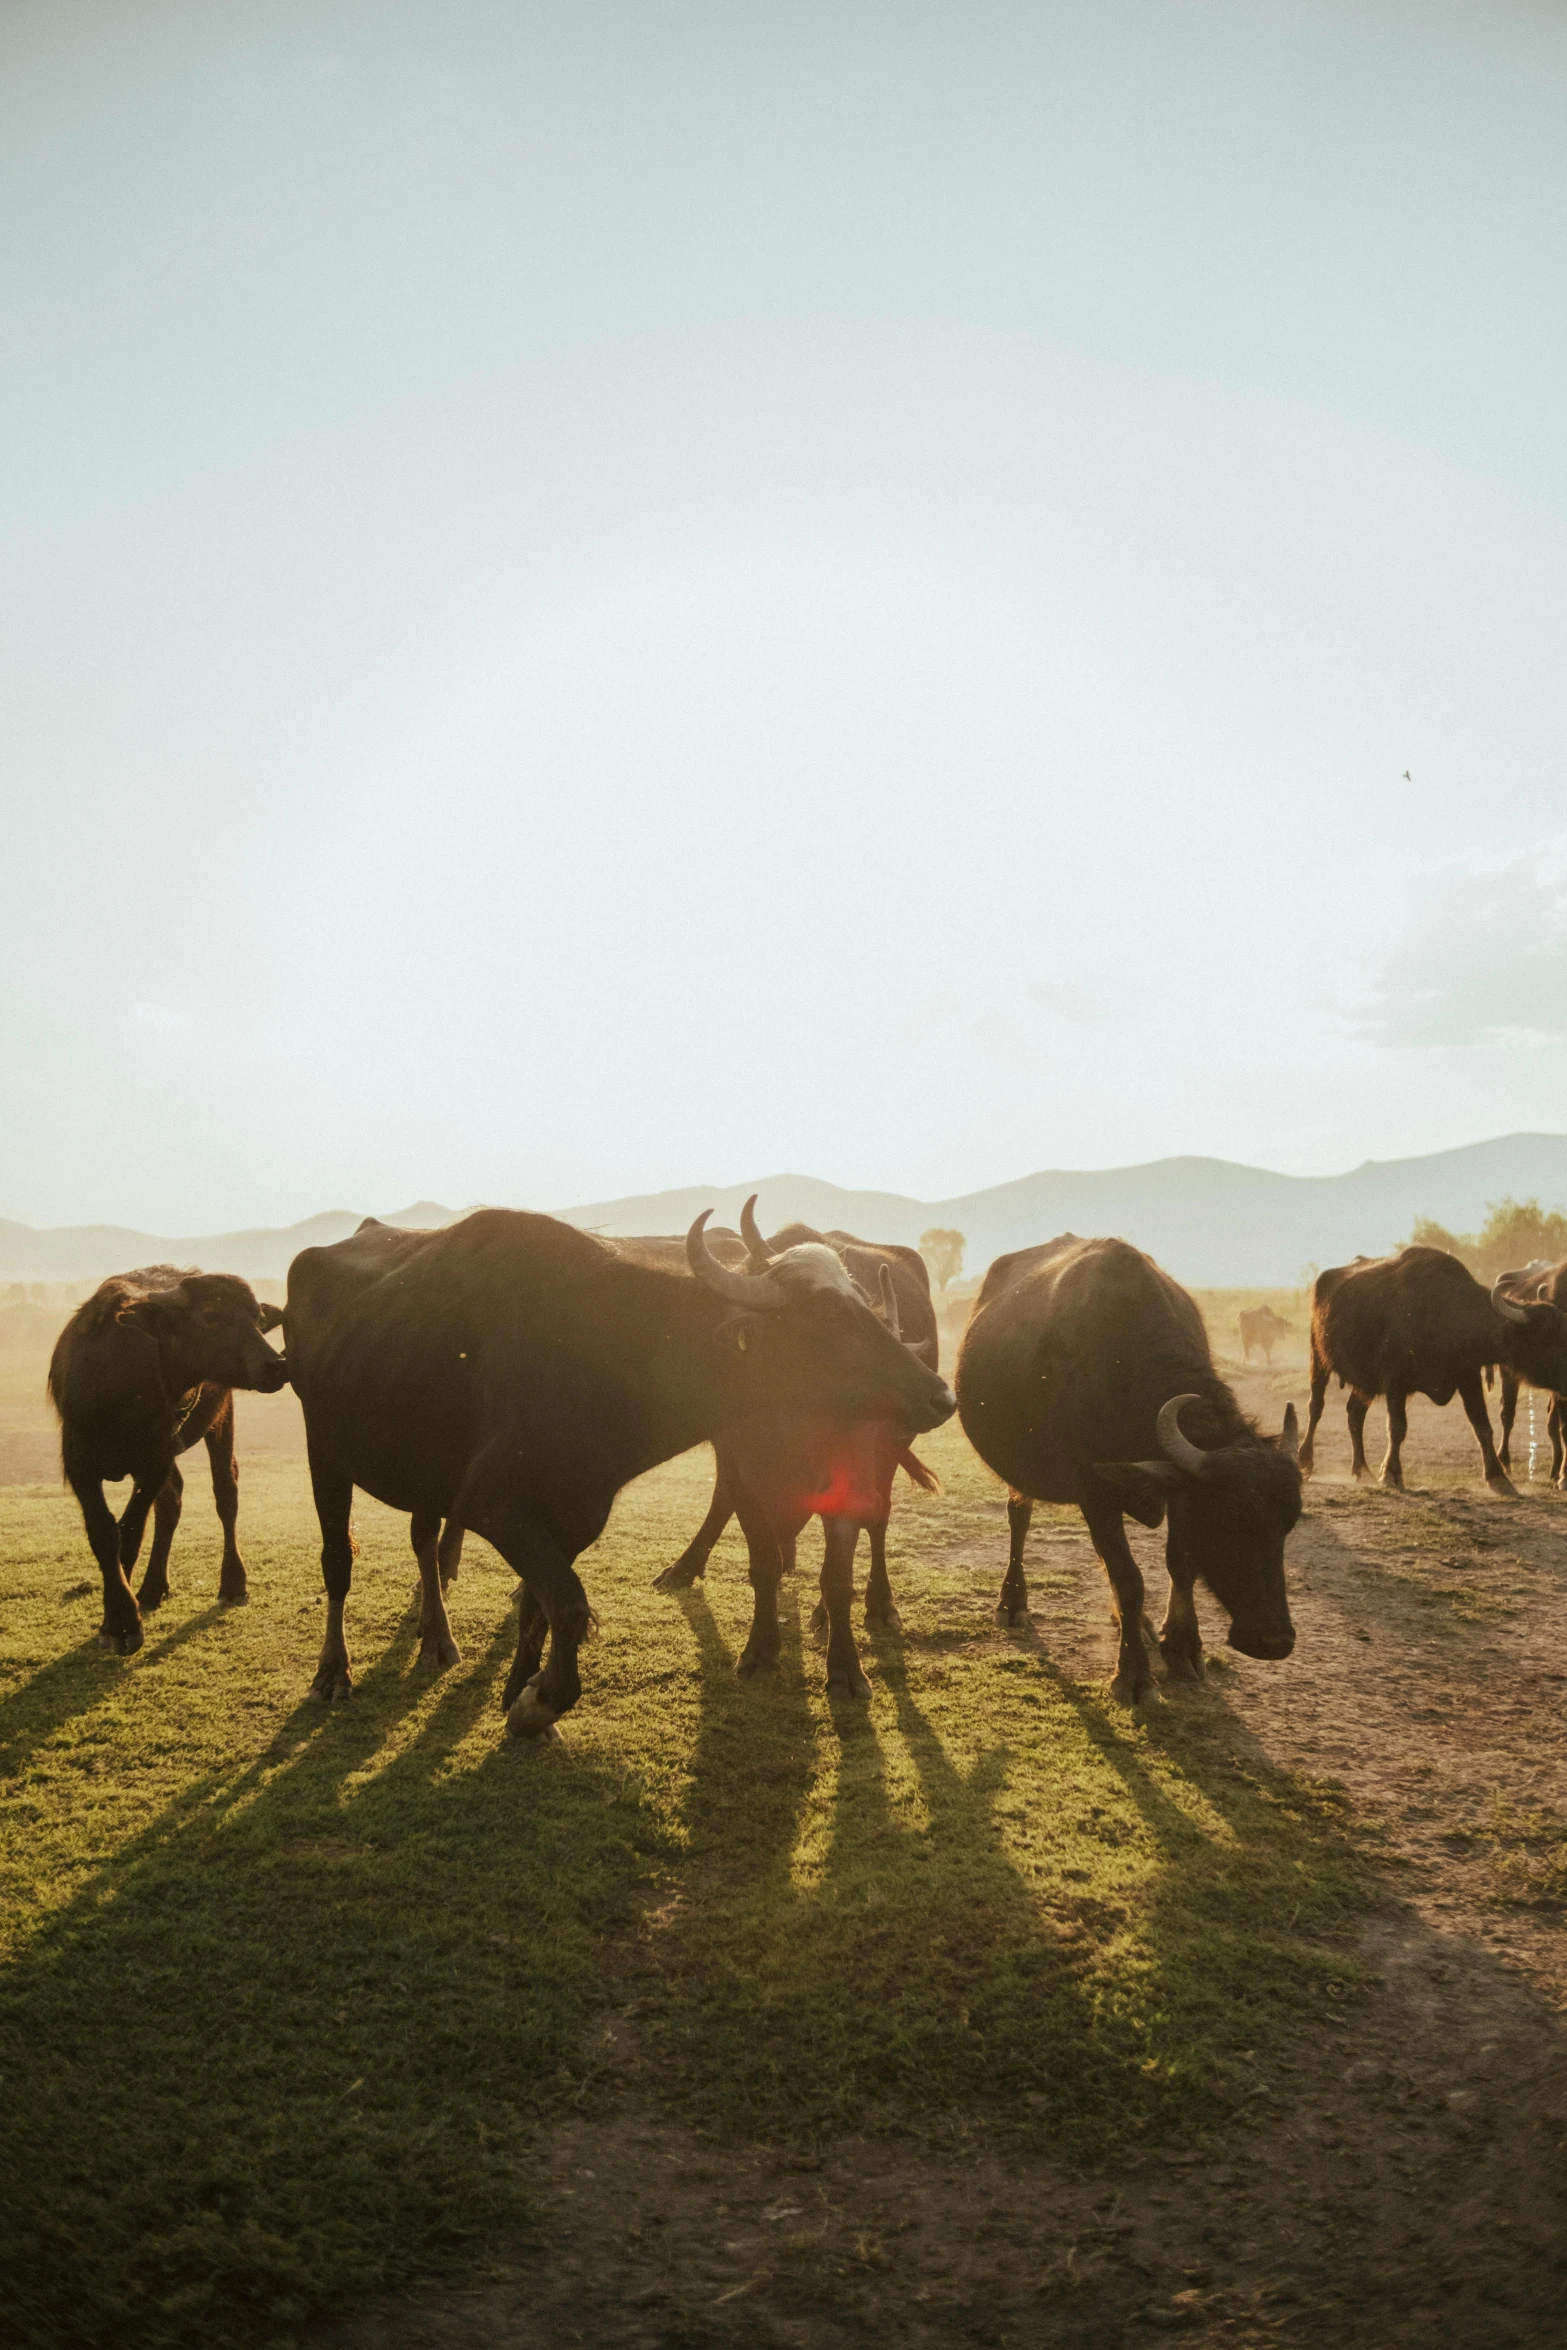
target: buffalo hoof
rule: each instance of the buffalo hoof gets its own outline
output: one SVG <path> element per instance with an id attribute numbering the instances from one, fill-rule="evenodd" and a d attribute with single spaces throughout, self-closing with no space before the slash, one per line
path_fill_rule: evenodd
<path id="1" fill-rule="evenodd" d="M 1517 1498 L 1517 1489 L 1504 1473 L 1499 1472 L 1485 1479 L 1489 1490 L 1501 1497 Z"/>
<path id="2" fill-rule="evenodd" d="M 998 1626 L 1009 1629 L 1023 1629 L 1030 1623 L 1030 1613 L 1026 1603 L 1014 1606 L 1003 1601 L 998 1603 L 995 1612 L 995 1621 Z"/>
<path id="3" fill-rule="evenodd" d="M 141 1624 L 123 1628 L 104 1628 L 98 1636 L 101 1645 L 122 1657 L 127 1657 L 137 1652 L 143 1646 L 144 1634 Z"/>
<path id="4" fill-rule="evenodd" d="M 703 1578 L 704 1570 L 687 1568 L 678 1562 L 664 1570 L 654 1578 L 652 1587 L 658 1591 L 677 1591 L 691 1588 L 696 1581 Z"/>
<path id="5" fill-rule="evenodd" d="M 1115 1703 L 1130 1708 L 1157 1697 L 1157 1692 L 1151 1679 L 1145 1676 L 1135 1677 L 1127 1673 L 1117 1673 L 1110 1686 L 1110 1696 Z"/>
<path id="6" fill-rule="evenodd" d="M 849 1670 L 828 1674 L 827 1687 L 829 1698 L 838 1697 L 868 1701 L 872 1695 L 872 1687 L 865 1673 L 857 1665 Z"/>
<path id="7" fill-rule="evenodd" d="M 432 1666 L 439 1671 L 460 1663 L 462 1652 L 454 1639 L 430 1636 L 422 1640 L 417 1662 L 420 1667 Z"/>
<path id="8" fill-rule="evenodd" d="M 346 1702 L 353 1694 L 351 1672 L 346 1662 L 341 1664 L 324 1663 L 320 1666 L 311 1686 L 309 1698 L 322 1703 Z"/>
<path id="9" fill-rule="evenodd" d="M 864 1621 L 867 1627 L 888 1631 L 898 1631 L 902 1629 L 901 1615 L 895 1603 L 889 1601 L 883 1605 L 873 1608 L 868 1601 L 864 1613 Z"/>
<path id="10" fill-rule="evenodd" d="M 139 1608 L 144 1615 L 161 1607 L 169 1598 L 169 1586 L 165 1583 L 150 1588 L 144 1583 L 137 1595 Z"/>
<path id="11" fill-rule="evenodd" d="M 1174 1682 L 1196 1683 L 1202 1681 L 1206 1675 L 1205 1663 L 1201 1656 L 1194 1658 L 1187 1652 L 1162 1652 L 1167 1678 Z"/>
<path id="12" fill-rule="evenodd" d="M 758 1673 L 776 1673 L 779 1668 L 779 1656 L 776 1652 L 754 1651 L 748 1646 L 737 1660 L 734 1670 L 737 1677 L 748 1680 Z"/>
<path id="13" fill-rule="evenodd" d="M 505 1716 L 508 1736 L 525 1741 L 558 1741 L 559 1735 L 555 1727 L 557 1717 L 553 1709 L 539 1700 L 534 1687 L 530 1683 Z"/>

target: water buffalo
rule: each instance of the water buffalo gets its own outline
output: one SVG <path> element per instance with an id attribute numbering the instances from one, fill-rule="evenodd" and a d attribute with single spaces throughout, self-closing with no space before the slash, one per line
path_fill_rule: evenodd
<path id="1" fill-rule="evenodd" d="M 787 1249 L 758 1274 L 722 1264 L 706 1246 L 703 1215 L 686 1236 L 687 1271 L 635 1261 L 610 1243 L 545 1216 L 485 1209 L 442 1231 L 391 1237 L 372 1221 L 342 1244 L 301 1252 L 290 1268 L 285 1327 L 292 1375 L 304 1408 L 312 1483 L 322 1532 L 329 1619 L 314 1691 L 323 1698 L 348 1694 L 352 1681 L 343 1623 L 354 1554 L 348 1519 L 355 1484 L 411 1515 L 411 1539 L 421 1567 L 425 1658 L 445 1664 L 457 1656 L 441 1592 L 436 1537 L 442 1517 L 480 1533 L 524 1581 L 518 1649 L 503 1699 L 509 1731 L 522 1738 L 547 1734 L 580 1697 L 577 1653 L 591 1616 L 573 1561 L 600 1534 L 621 1485 L 747 1416 L 808 1407 L 848 1423 L 876 1413 L 915 1430 L 940 1424 L 956 1406 L 949 1389 L 899 1343 L 861 1299 L 831 1249 Z"/>
<path id="2" fill-rule="evenodd" d="M 143 1645 L 142 1611 L 156 1608 L 168 1595 L 167 1561 L 182 1509 L 183 1480 L 176 1458 L 202 1438 L 207 1446 L 223 1543 L 218 1599 L 233 1606 L 247 1601 L 246 1571 L 236 1541 L 238 1496 L 232 1389 L 275 1392 L 288 1382 L 287 1365 L 262 1336 L 283 1319 L 278 1309 L 260 1304 L 247 1284 L 234 1276 L 157 1266 L 110 1277 L 73 1314 L 55 1344 L 48 1375 L 48 1391 L 62 1424 L 62 1469 L 79 1502 L 105 1592 L 102 1636 L 126 1656 Z M 138 1598 L 129 1586 L 150 1510 L 155 1513 L 154 1540 Z M 103 1494 L 103 1483 L 130 1475 L 133 1490 L 117 1524 Z"/>
<path id="3" fill-rule="evenodd" d="M 712 1550 L 732 1515 L 738 1515 L 747 1543 L 753 1590 L 793 1568 L 798 1535 L 813 1515 L 823 1519 L 824 1541 L 820 1602 L 812 1626 L 826 1637 L 828 1690 L 859 1697 L 870 1695 L 852 1630 L 853 1562 L 861 1529 L 869 1534 L 871 1561 L 865 1599 L 867 1624 L 895 1625 L 898 1619 L 887 1570 L 886 1535 L 894 1478 L 899 1467 L 926 1490 L 939 1490 L 939 1483 L 884 1416 L 847 1429 L 817 1413 L 790 1413 L 738 1422 L 715 1441 L 715 1491 L 705 1520 L 679 1560 L 655 1579 L 658 1589 L 687 1589 L 704 1574 Z M 741 1225 L 751 1268 L 762 1269 L 772 1255 L 800 1246 L 831 1246 L 866 1301 L 876 1298 L 887 1326 L 933 1371 L 938 1367 L 938 1337 L 926 1266 L 916 1251 L 796 1224 L 764 1240 L 747 1213 Z M 776 1607 L 760 1611 L 737 1668 L 744 1675 L 771 1668 L 777 1660 Z M 678 1243 L 660 1239 L 625 1245 L 667 1252 Z"/>
<path id="4" fill-rule="evenodd" d="M 1479 1442 L 1487 1485 L 1500 1494 L 1515 1492 L 1494 1448 L 1482 1383 L 1487 1367 L 1499 1364 L 1534 1386 L 1555 1392 L 1567 1386 L 1567 1314 L 1548 1301 L 1524 1302 L 1510 1294 L 1516 1275 L 1503 1273 L 1488 1292 L 1456 1257 L 1440 1249 L 1418 1244 L 1383 1259 L 1367 1259 L 1319 1274 L 1313 1293 L 1310 1414 L 1300 1461 L 1308 1474 L 1330 1375 L 1350 1391 L 1346 1407 L 1355 1478 L 1369 1476 L 1362 1437 L 1369 1404 L 1379 1395 L 1387 1396 L 1388 1448 L 1381 1475 L 1386 1485 L 1401 1489 L 1408 1395 L 1419 1392 L 1443 1406 L 1457 1393 Z"/>
<path id="5" fill-rule="evenodd" d="M 1243 1348 L 1243 1361 L 1249 1362 L 1253 1350 L 1260 1352 L 1265 1363 L 1271 1367 L 1273 1349 L 1280 1339 L 1293 1330 L 1294 1324 L 1276 1314 L 1272 1308 L 1265 1304 L 1256 1308 L 1242 1311 L 1238 1318 L 1238 1329 Z"/>
<path id="6" fill-rule="evenodd" d="M 1557 1264 L 1533 1263 L 1509 1287 L 1509 1293 L 1520 1302 L 1549 1302 L 1567 1315 L 1567 1261 Z M 1521 1382 L 1518 1372 L 1504 1364 L 1501 1373 L 1500 1423 L 1503 1437 L 1497 1455 L 1504 1470 L 1511 1467 L 1511 1439 Z M 1552 1391 L 1547 1416 L 1547 1431 L 1551 1444 L 1551 1479 L 1558 1487 L 1567 1491 L 1567 1446 L 1564 1442 L 1562 1395 Z"/>
<path id="7" fill-rule="evenodd" d="M 1285 1589 L 1284 1543 L 1302 1508 L 1293 1405 L 1277 1441 L 1259 1434 L 1215 1370 L 1202 1318 L 1193 1299 L 1148 1257 L 1121 1240 L 1066 1238 L 1000 1257 L 988 1270 L 960 1351 L 955 1380 L 963 1426 L 978 1453 L 1009 1486 L 1010 1556 L 997 1614 L 1012 1625 L 1027 1619 L 1024 1544 L 1035 1500 L 1078 1505 L 1109 1579 L 1120 1632 L 1113 1696 L 1134 1704 L 1152 1684 L 1143 1617 L 1144 1583 L 1124 1533 L 1125 1513 L 1152 1527 L 1168 1515 L 1166 1555 L 1172 1590 L 1158 1645 L 1172 1677 L 1199 1678 L 1204 1659 L 1192 1589 L 1200 1576 L 1230 1614 L 1229 1645 L 1253 1657 L 1288 1657 L 1295 1641 Z"/>

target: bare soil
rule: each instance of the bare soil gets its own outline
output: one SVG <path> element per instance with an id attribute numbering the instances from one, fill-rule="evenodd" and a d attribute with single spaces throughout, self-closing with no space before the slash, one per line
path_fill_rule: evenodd
<path id="1" fill-rule="evenodd" d="M 1225 1709 L 1230 1736 L 1280 1768 L 1335 1785 L 1379 1896 L 1358 1952 L 1375 1985 L 1259 2068 L 1254 2122 L 1217 2143 L 1082 2174 L 1021 2157 L 987 2136 L 982 2114 L 958 2151 L 854 2139 L 803 2157 L 758 2144 L 699 2139 L 668 2125 L 636 2056 L 634 2023 L 614 2026 L 579 2110 L 543 2131 L 533 2160 L 539 2224 L 465 2280 L 377 2306 L 310 2339 L 349 2350 L 413 2350 L 413 2345 L 827 2345 L 866 2342 L 1113 2345 L 1180 2330 L 1193 2342 L 1493 2346 L 1567 2340 L 1567 1926 L 1567 1500 L 1536 1481 L 1511 1502 L 1487 1494 L 1462 1414 L 1414 1404 L 1402 1496 L 1350 1486 L 1342 1413 L 1331 1404 L 1290 1563 L 1298 1652 L 1284 1668 L 1219 1654 L 1205 1686 L 1171 1689 L 1156 1702 Z M 1101 1573 L 1084 1536 L 1055 1526 L 1033 1539 L 1053 1578 L 1027 1635 L 993 1634 L 999 1651 L 1023 1638 L 1068 1673 L 1108 1678 L 1113 1654 Z M 985 1512 L 929 1521 L 934 1564 L 1005 1566 L 1000 1496 Z M 1270 1427 L 1305 1384 L 1300 1364 L 1230 1371 L 1243 1398 Z M 1158 1537 L 1137 1537 L 1156 1604 L 1163 1596 Z"/>

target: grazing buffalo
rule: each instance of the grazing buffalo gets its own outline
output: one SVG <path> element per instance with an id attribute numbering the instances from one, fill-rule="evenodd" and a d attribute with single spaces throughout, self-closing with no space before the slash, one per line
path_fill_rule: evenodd
<path id="1" fill-rule="evenodd" d="M 1024 1544 L 1035 1500 L 1078 1505 L 1109 1578 L 1121 1637 L 1112 1695 L 1134 1704 L 1152 1684 L 1144 1627 L 1144 1583 L 1124 1533 L 1124 1513 L 1151 1527 L 1168 1515 L 1169 1608 L 1157 1642 L 1172 1677 L 1197 1678 L 1204 1662 L 1192 1586 L 1200 1576 L 1228 1611 L 1230 1646 L 1256 1658 L 1288 1657 L 1295 1640 L 1284 1583 L 1284 1543 L 1302 1508 L 1293 1405 L 1277 1441 L 1259 1434 L 1214 1368 L 1204 1324 L 1194 1300 L 1144 1254 L 1117 1238 L 1067 1238 L 1001 1257 L 988 1269 L 960 1352 L 955 1379 L 963 1427 L 982 1458 L 1009 1485 L 1010 1558 L 997 1615 L 1014 1625 L 1027 1620 Z"/>
<path id="2" fill-rule="evenodd" d="M 635 1476 L 748 1416 L 810 1408 L 847 1423 L 878 1414 L 914 1431 L 940 1424 L 956 1406 L 950 1391 L 881 1325 L 828 1248 L 787 1249 L 758 1274 L 722 1264 L 706 1246 L 703 1215 L 686 1235 L 687 1272 L 634 1260 L 609 1243 L 545 1216 L 486 1209 L 443 1231 L 397 1236 L 371 1221 L 338 1246 L 303 1251 L 290 1268 L 286 1325 L 291 1373 L 303 1404 L 329 1608 L 316 1694 L 347 1695 L 352 1682 L 343 1625 L 353 1551 L 348 1517 L 355 1484 L 408 1513 L 423 1586 L 424 1657 L 444 1663 L 457 1658 L 440 1588 L 436 1535 L 442 1518 L 481 1533 L 511 1564 L 524 1583 L 518 1651 L 503 1697 L 509 1730 L 520 1738 L 546 1734 L 581 1695 L 576 1655 L 591 1616 L 573 1561 L 602 1532 L 618 1489 Z"/>
<path id="3" fill-rule="evenodd" d="M 127 1656 L 143 1645 L 142 1611 L 156 1608 L 168 1595 L 167 1561 L 182 1509 L 183 1480 L 176 1458 L 202 1438 L 206 1442 L 223 1542 L 218 1599 L 235 1606 L 247 1599 L 246 1571 L 235 1540 L 238 1498 L 232 1389 L 275 1392 L 288 1382 L 288 1366 L 261 1335 L 282 1321 L 279 1309 L 260 1304 L 243 1279 L 158 1265 L 109 1278 L 75 1311 L 56 1342 L 48 1375 L 49 1394 L 62 1423 L 62 1469 L 78 1499 L 105 1591 L 102 1636 Z M 129 1586 L 150 1510 L 155 1513 L 154 1541 L 138 1598 Z M 117 1524 L 104 1497 L 103 1483 L 131 1476 L 134 1488 Z"/>
<path id="4" fill-rule="evenodd" d="M 1389 1444 L 1381 1475 L 1386 1485 L 1401 1489 L 1408 1395 L 1418 1392 L 1445 1406 L 1457 1392 L 1480 1446 L 1487 1484 L 1496 1492 L 1510 1495 L 1514 1490 L 1494 1448 L 1482 1382 L 1487 1368 L 1498 1363 L 1532 1385 L 1555 1392 L 1567 1386 L 1567 1315 L 1552 1302 L 1523 1302 L 1510 1293 L 1516 1275 L 1502 1274 L 1488 1292 L 1456 1257 L 1423 1244 L 1382 1259 L 1367 1259 L 1319 1274 L 1313 1293 L 1310 1414 L 1300 1461 L 1308 1474 L 1330 1375 L 1350 1391 L 1346 1408 L 1355 1478 L 1369 1476 L 1362 1435 L 1370 1402 L 1386 1395 Z"/>
<path id="5" fill-rule="evenodd" d="M 1510 1294 L 1519 1302 L 1549 1302 L 1567 1317 L 1567 1261 L 1557 1264 L 1535 1263 L 1510 1284 Z M 1502 1436 L 1498 1457 L 1504 1470 L 1511 1467 L 1511 1439 L 1521 1382 L 1518 1372 L 1504 1364 L 1501 1373 L 1500 1417 Z M 1564 1441 L 1562 1394 L 1551 1392 L 1546 1428 L 1552 1445 L 1551 1478 L 1558 1487 L 1567 1491 L 1567 1445 Z"/>
<path id="6" fill-rule="evenodd" d="M 1242 1311 L 1238 1318 L 1238 1329 L 1243 1348 L 1243 1361 L 1248 1362 L 1254 1349 L 1261 1354 L 1265 1363 L 1271 1367 L 1273 1349 L 1280 1339 L 1292 1331 L 1294 1325 L 1274 1312 L 1272 1308 L 1265 1304 L 1257 1308 Z"/>
<path id="7" fill-rule="evenodd" d="M 737 1423 L 715 1441 L 715 1490 L 706 1518 L 680 1559 L 655 1579 L 658 1589 L 687 1589 L 704 1574 L 713 1548 L 732 1516 L 738 1515 L 748 1544 L 750 1580 L 759 1595 L 757 1617 L 736 1669 L 747 1676 L 777 1661 L 776 1607 L 759 1596 L 779 1574 L 793 1569 L 798 1535 L 814 1514 L 825 1528 L 820 1600 L 812 1625 L 826 1635 L 828 1691 L 862 1697 L 870 1694 L 852 1633 L 853 1563 L 861 1529 L 870 1535 L 871 1567 L 864 1600 L 867 1624 L 896 1625 L 898 1619 L 887 1570 L 886 1535 L 894 1478 L 899 1467 L 926 1490 L 940 1490 L 937 1481 L 885 1416 L 847 1428 L 817 1413 L 791 1413 Z M 939 1342 L 926 1265 L 916 1251 L 795 1224 L 765 1241 L 747 1211 L 741 1223 L 751 1268 L 760 1271 L 773 1255 L 798 1246 L 832 1247 L 866 1302 L 878 1298 L 886 1325 L 932 1371 L 938 1367 Z M 659 1240 L 624 1245 L 667 1252 L 679 1243 Z"/>

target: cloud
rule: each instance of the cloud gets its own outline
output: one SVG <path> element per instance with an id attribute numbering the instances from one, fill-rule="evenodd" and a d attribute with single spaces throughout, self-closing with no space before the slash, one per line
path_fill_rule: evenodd
<path id="1" fill-rule="evenodd" d="M 1356 1034 L 1388 1047 L 1468 1046 L 1505 1039 L 1567 1039 L 1567 853 L 1552 843 L 1498 867 L 1452 866 L 1426 878 L 1405 933 L 1382 959 L 1351 1017 Z"/>

